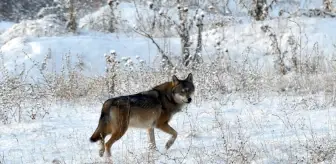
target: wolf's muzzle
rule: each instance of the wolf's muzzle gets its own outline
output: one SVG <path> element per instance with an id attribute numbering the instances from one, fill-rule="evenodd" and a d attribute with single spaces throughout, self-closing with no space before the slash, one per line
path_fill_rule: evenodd
<path id="1" fill-rule="evenodd" d="M 193 100 L 190 98 L 189 97 L 187 101 L 189 101 L 186 103 L 189 103 Z"/>

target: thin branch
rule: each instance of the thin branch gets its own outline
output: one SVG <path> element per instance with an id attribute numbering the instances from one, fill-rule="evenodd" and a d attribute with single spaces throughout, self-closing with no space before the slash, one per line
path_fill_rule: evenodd
<path id="1" fill-rule="evenodd" d="M 133 29 L 133 31 L 151 40 L 152 42 L 157 48 L 161 54 L 163 59 L 165 60 L 170 67 L 174 67 L 173 63 L 171 62 L 169 58 L 164 51 L 158 44 L 151 35 L 143 31 L 140 31 L 142 32 L 135 30 L 137 29 Z"/>

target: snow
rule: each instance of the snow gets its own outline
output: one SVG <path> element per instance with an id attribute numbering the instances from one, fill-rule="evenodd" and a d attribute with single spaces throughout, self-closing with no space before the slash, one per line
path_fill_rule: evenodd
<path id="1" fill-rule="evenodd" d="M 51 15 L 52 16 L 47 16 L 41 19 L 35 20 L 25 20 L 17 24 L 15 24 L 10 28 L 0 35 L 0 45 L 5 43 L 17 37 L 28 36 L 33 36 L 37 37 L 46 36 L 58 36 L 68 34 L 68 32 L 65 27 L 64 29 L 65 24 L 66 23 L 62 21 L 55 17 Z"/>
<path id="2" fill-rule="evenodd" d="M 142 17 L 143 20 L 145 20 L 149 17 L 153 15 L 153 13 L 148 7 L 141 5 L 134 6 L 136 5 L 132 3 L 128 3 L 122 2 L 118 5 L 118 9 L 114 10 L 115 16 L 121 20 L 115 26 L 120 29 L 121 32 L 132 32 L 132 29 L 133 25 L 138 24 L 139 17 Z M 108 28 L 106 25 L 109 20 L 110 19 L 112 10 L 111 10 L 110 6 L 106 5 L 95 12 L 90 14 L 88 14 L 79 20 L 79 27 L 84 30 L 93 30 L 97 31 L 106 32 Z"/>
<path id="3" fill-rule="evenodd" d="M 0 34 L 1 34 L 15 24 L 16 23 L 4 21 L 0 21 Z"/>
<path id="4" fill-rule="evenodd" d="M 139 56 L 140 58 L 148 63 L 153 63 L 159 54 L 157 48 L 148 39 L 138 36 L 130 37 L 126 35 L 104 34 L 95 33 L 95 34 L 72 36 L 35 37 L 19 37 L 9 41 L 1 47 L 0 51 L 4 57 L 5 64 L 9 70 L 13 70 L 15 65 L 16 64 L 21 65 L 22 63 L 26 63 L 28 67 L 32 64 L 31 60 L 38 61 L 42 61 L 47 54 L 51 51 L 53 60 L 57 63 L 61 63 L 63 54 L 77 54 L 83 56 L 87 69 L 87 73 L 96 74 L 100 74 L 104 72 L 105 62 L 104 54 L 114 50 L 117 54 L 117 58 L 120 58 L 124 56 L 133 58 L 131 59 L 136 61 L 136 56 Z M 179 39 L 175 38 L 168 38 L 166 39 L 157 39 L 159 44 L 163 46 L 164 42 L 169 43 L 168 49 L 172 49 L 179 46 Z M 61 68 L 61 65 L 56 65 L 56 71 L 59 72 Z M 32 70 L 31 74 L 36 74 L 38 70 Z M 175 56 L 179 54 L 179 51 L 174 51 Z M 76 56 L 72 55 L 74 61 L 76 60 Z M 18 58 L 17 61 L 13 59 Z M 27 58 L 28 56 L 32 59 Z"/>
<path id="5" fill-rule="evenodd" d="M 192 148 L 183 163 L 196 163 L 198 154 L 204 154 L 205 160 L 210 160 L 214 163 L 221 163 L 213 159 L 217 156 L 225 156 L 221 147 L 224 141 L 221 134 L 227 135 L 231 134 L 233 138 L 228 137 L 226 142 L 234 148 L 240 140 L 234 135 L 242 134 L 248 142 L 246 146 L 252 146 L 255 151 L 267 149 L 271 152 L 264 152 L 267 158 L 262 161 L 255 160 L 259 163 L 272 163 L 278 158 L 283 158 L 291 152 L 299 156 L 306 156 L 300 152 L 290 151 L 282 148 L 287 145 L 295 146 L 308 138 L 314 137 L 335 136 L 336 119 L 332 116 L 336 114 L 335 108 L 313 110 L 307 109 L 303 106 L 296 109 L 287 108 L 283 103 L 290 105 L 301 102 L 302 98 L 293 96 L 281 97 L 274 95 L 269 95 L 256 104 L 251 104 L 246 100 L 233 96 L 227 104 L 222 105 L 212 102 L 204 102 L 200 105 L 192 104 L 181 112 L 176 114 L 170 123 L 178 132 L 178 138 L 170 150 L 164 151 L 165 142 L 169 139 L 169 135 L 157 130 L 155 132 L 158 148 L 160 152 L 155 154 L 156 159 L 170 163 L 174 163 L 174 159 L 180 160 L 182 155 L 186 153 L 188 147 Z M 42 120 L 26 123 L 1 126 L 0 152 L 4 157 L 4 161 L 15 163 L 48 163 L 54 160 L 59 160 L 66 163 L 83 163 L 102 162 L 107 159 L 98 157 L 98 144 L 89 143 L 89 138 L 95 129 L 98 121 L 101 103 L 94 105 L 69 105 L 65 104 L 52 107 L 51 114 Z M 116 142 L 112 147 L 113 162 L 119 163 L 130 162 L 135 154 L 142 161 L 146 161 L 147 142 L 148 142 L 146 130 L 134 129 L 129 129 L 123 138 Z M 202 152 L 202 148 L 218 151 L 213 154 Z M 218 123 L 222 123 L 224 127 L 218 127 Z M 215 114 L 218 120 L 214 119 Z M 163 153 L 168 155 L 159 155 Z"/>
<path id="6" fill-rule="evenodd" d="M 274 70 L 274 61 L 278 57 L 268 53 L 272 52 L 271 40 L 269 36 L 261 30 L 261 27 L 266 25 L 272 28 L 277 37 L 282 52 L 289 51 L 291 50 L 288 44 L 289 37 L 293 36 L 296 42 L 301 43 L 303 47 L 299 53 L 303 56 L 316 55 L 320 55 L 326 58 L 326 60 L 332 60 L 335 56 L 335 43 L 336 33 L 332 32 L 336 25 L 336 23 L 333 18 L 326 18 L 322 19 L 312 18 L 294 18 L 290 19 L 280 19 L 268 20 L 261 23 L 248 23 L 248 22 L 232 26 L 210 30 L 203 33 L 203 39 L 205 44 L 204 48 L 205 50 L 204 55 L 207 55 L 216 53 L 214 47 L 220 40 L 221 44 L 220 49 L 227 49 L 232 60 L 236 62 L 244 62 L 248 54 L 249 63 L 253 66 L 261 68 L 261 70 Z M 291 55 L 287 53 L 286 57 L 290 59 Z M 323 49 L 319 49 L 318 47 L 324 47 Z"/>
<path id="7" fill-rule="evenodd" d="M 154 159 L 159 163 L 244 163 L 238 159 L 247 154 L 248 161 L 255 163 L 299 163 L 303 161 L 308 161 L 310 148 L 328 141 L 332 145 L 322 144 L 320 149 L 327 150 L 328 146 L 334 147 L 334 139 L 336 135 L 336 109 L 334 105 L 334 93 L 311 93 L 263 92 L 263 88 L 259 88 L 261 94 L 255 95 L 248 92 L 237 92 L 211 95 L 213 99 L 207 100 L 202 97 L 202 93 L 198 93 L 193 102 L 172 118 L 171 125 L 179 134 L 172 148 L 165 152 L 164 146 L 170 136 L 156 129 L 155 133 L 159 152 L 154 152 Z M 71 34 L 66 31 L 61 23 L 50 17 L 37 20 L 27 20 L 16 24 L 9 22 L 0 22 L 0 60 L 8 70 L 15 70 L 16 65 L 33 66 L 31 59 L 35 61 L 42 61 L 49 52 L 56 65 L 56 71 L 61 71 L 62 56 L 69 53 L 74 60 L 77 54 L 82 56 L 86 67 L 85 72 L 89 75 L 95 76 L 103 73 L 106 67 L 104 54 L 113 53 L 117 54 L 117 59 L 127 61 L 127 65 L 132 65 L 134 61 L 145 61 L 147 65 L 153 66 L 160 61 L 158 50 L 150 40 L 126 30 L 122 33 L 109 34 L 95 31 L 91 28 L 84 25 L 86 20 L 99 18 L 109 8 L 103 7 L 99 11 L 89 14 L 80 20 L 79 24 L 83 27 L 78 34 Z M 100 114 L 102 102 L 52 102 L 50 112 L 44 118 L 6 125 L 0 125 L 0 163 L 48 163 L 60 161 L 62 163 L 92 163 L 105 162 L 109 160 L 98 156 L 99 147 L 97 143 L 90 143 L 89 138 L 96 128 Z M 276 35 L 282 52 L 291 50 L 287 42 L 292 36 L 296 42 L 302 42 L 301 57 L 318 55 L 324 57 L 327 61 L 335 60 L 335 32 L 336 22 L 330 18 L 301 18 L 275 18 L 261 22 L 245 21 L 230 24 L 203 32 L 203 41 L 204 45 L 202 55 L 206 61 L 214 60 L 213 55 L 220 51 L 226 51 L 232 62 L 241 63 L 248 61 L 248 65 L 262 71 L 269 72 L 274 71 L 274 63 L 276 56 L 270 54 L 272 50 L 270 37 L 260 29 L 265 25 L 270 26 Z M 112 157 L 114 163 L 149 163 L 147 147 L 148 141 L 146 130 L 134 129 L 129 129 L 125 135 L 112 146 Z M 122 26 L 128 29 L 137 23 L 136 11 L 133 3 L 120 3 L 121 18 L 128 21 Z M 168 38 L 155 38 L 161 46 L 165 45 L 165 50 L 175 56 L 180 55 L 180 39 L 176 37 Z M 321 4 L 316 2 L 301 1 L 300 8 L 311 8 Z M 138 11 L 146 16 L 153 14 L 146 6 L 140 6 Z M 30 70 L 30 76 L 38 76 L 38 70 Z M 282 7 L 291 5 L 285 4 L 274 10 L 273 17 Z M 336 162 L 336 156 L 331 156 L 330 161 Z M 230 3 L 231 8 L 238 8 L 236 4 Z M 176 13 L 176 7 L 168 12 Z M 286 64 L 290 67 L 289 56 Z M 190 13 L 195 11 L 189 7 Z M 205 18 L 210 17 L 205 13 Z"/>
<path id="8" fill-rule="evenodd" d="M 112 16 L 111 12 L 112 12 L 111 8 L 108 6 L 104 6 L 97 11 L 91 14 L 89 14 L 85 16 L 79 20 L 79 24 L 78 26 L 80 29 L 96 31 L 104 32 L 108 32 L 109 26 L 108 27 L 108 23 L 112 18 L 113 20 Z M 113 25 L 118 27 L 116 28 L 123 28 L 119 25 L 115 25 Z"/>
<path id="9" fill-rule="evenodd" d="M 268 53 L 272 51 L 270 38 L 259 27 L 266 25 L 270 26 L 281 41 L 280 45 L 282 51 L 290 51 L 287 40 L 290 36 L 294 36 L 297 42 L 301 41 L 304 47 L 301 52 L 303 55 L 311 54 L 312 51 L 316 51 L 316 47 L 325 47 L 317 50 L 317 54 L 323 55 L 328 60 L 335 58 L 334 45 L 333 39 L 336 38 L 336 33 L 332 32 L 336 24 L 331 18 L 320 19 L 310 18 L 301 18 L 303 19 L 279 20 L 271 20 L 260 23 L 251 24 L 245 23 L 218 29 L 207 31 L 203 33 L 204 50 L 202 54 L 206 60 L 213 60 L 208 56 L 215 53 L 214 45 L 221 41 L 220 50 L 227 49 L 232 60 L 236 62 L 244 62 L 247 54 L 251 65 L 256 65 L 264 70 L 274 70 L 274 61 L 277 57 Z M 20 65 L 21 63 L 32 64 L 26 54 L 36 61 L 41 61 L 50 50 L 54 59 L 57 63 L 61 61 L 63 55 L 68 53 L 82 55 L 87 66 L 87 72 L 102 73 L 104 70 L 105 60 L 103 55 L 111 50 L 115 50 L 118 58 L 125 56 L 130 57 L 136 62 L 135 56 L 139 56 L 143 60 L 150 64 L 154 64 L 160 55 L 156 47 L 150 40 L 134 34 L 108 34 L 93 32 L 86 32 L 79 35 L 73 36 L 74 35 L 44 37 L 24 36 L 13 39 L 1 46 L 0 51 L 4 56 L 5 64 L 8 68 L 13 69 L 15 62 Z M 159 44 L 169 46 L 165 48 L 171 51 L 172 55 L 179 55 L 180 51 L 174 47 L 179 47 L 180 40 L 177 38 L 156 38 Z M 299 29 L 296 23 L 300 25 Z M 55 70 L 59 71 L 60 67 Z M 18 57 L 16 61 L 14 59 Z"/>

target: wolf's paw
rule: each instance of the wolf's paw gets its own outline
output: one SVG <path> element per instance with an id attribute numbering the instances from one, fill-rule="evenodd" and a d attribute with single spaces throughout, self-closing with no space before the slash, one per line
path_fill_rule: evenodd
<path id="1" fill-rule="evenodd" d="M 103 157 L 104 153 L 104 150 L 99 150 L 99 156 L 102 157 Z"/>
<path id="2" fill-rule="evenodd" d="M 150 142 L 149 147 L 149 149 L 152 150 L 157 150 L 157 148 L 155 144 L 151 144 Z"/>
<path id="3" fill-rule="evenodd" d="M 172 145 L 173 145 L 174 141 L 170 140 L 166 143 L 165 147 L 167 151 Z"/>
<path id="4" fill-rule="evenodd" d="M 111 153 L 112 152 L 108 151 L 107 150 L 106 157 L 111 157 Z"/>

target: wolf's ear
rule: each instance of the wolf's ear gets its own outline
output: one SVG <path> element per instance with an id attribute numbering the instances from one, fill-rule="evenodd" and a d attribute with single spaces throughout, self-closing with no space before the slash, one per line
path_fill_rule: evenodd
<path id="1" fill-rule="evenodd" d="M 177 85 L 179 83 L 179 79 L 174 75 L 172 77 L 172 81 L 173 85 Z"/>
<path id="2" fill-rule="evenodd" d="M 189 82 L 193 82 L 193 78 L 192 73 L 189 73 L 187 78 L 185 79 Z"/>

